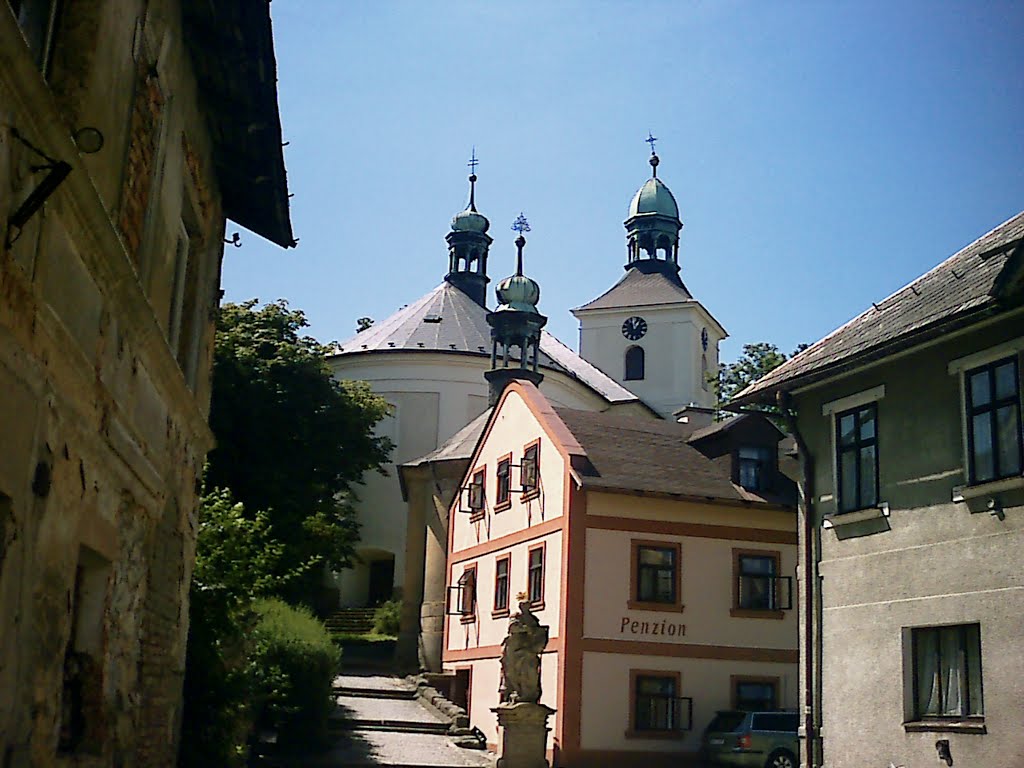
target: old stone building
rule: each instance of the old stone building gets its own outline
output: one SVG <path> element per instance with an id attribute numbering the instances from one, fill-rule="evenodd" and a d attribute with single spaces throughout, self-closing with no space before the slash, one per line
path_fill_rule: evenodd
<path id="1" fill-rule="evenodd" d="M 226 216 L 282 246 L 292 246 L 268 3 L 180 3 L 175 0 L 7 0 L 0 3 L 0 591 L 0 762 L 6 767 L 63 765 L 172 766 L 179 724 L 199 472 L 213 440 L 207 424 L 213 334 Z"/>

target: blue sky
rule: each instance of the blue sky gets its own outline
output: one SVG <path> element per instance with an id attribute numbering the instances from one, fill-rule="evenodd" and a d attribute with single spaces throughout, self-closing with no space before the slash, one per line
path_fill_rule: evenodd
<path id="1" fill-rule="evenodd" d="M 300 246 L 286 252 L 244 231 L 242 249 L 226 248 L 223 282 L 227 301 L 285 299 L 308 314 L 311 333 L 322 341 L 348 338 L 362 315 L 380 320 L 439 284 L 447 268 L 445 236 L 452 215 L 466 206 L 469 152 L 475 144 L 479 158 L 477 206 L 491 221 L 490 289 L 514 269 L 513 221 L 522 209 L 531 223 L 524 270 L 538 281 L 549 330 L 576 348 L 579 328 L 568 310 L 598 296 L 620 277 L 626 258 L 623 222 L 632 193 L 649 177 L 647 131 L 658 137 L 659 175 L 675 193 L 684 224 L 679 255 L 685 284 L 731 334 L 722 347 L 722 360 L 735 359 L 744 343 L 770 341 L 787 353 L 800 342 L 816 340 L 1024 207 L 1024 4 L 1007 2 L 599 2 L 496 2 L 277 0 L 272 7 L 293 222 Z"/>

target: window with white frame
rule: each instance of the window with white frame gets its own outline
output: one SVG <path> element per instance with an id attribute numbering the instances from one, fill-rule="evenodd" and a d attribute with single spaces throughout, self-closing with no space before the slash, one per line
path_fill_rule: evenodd
<path id="1" fill-rule="evenodd" d="M 1018 362 L 1016 356 L 1010 356 L 965 371 L 964 377 L 967 432 L 969 481 L 972 485 L 1021 475 L 1022 469 L 1021 401 Z"/>
<path id="2" fill-rule="evenodd" d="M 848 512 L 878 505 L 878 423 L 877 406 L 874 402 L 836 414 L 837 507 L 839 512 Z"/>

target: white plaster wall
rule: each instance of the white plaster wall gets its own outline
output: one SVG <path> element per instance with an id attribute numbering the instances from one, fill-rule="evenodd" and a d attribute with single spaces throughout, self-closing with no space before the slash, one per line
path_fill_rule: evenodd
<path id="1" fill-rule="evenodd" d="M 586 559 L 584 633 L 586 637 L 625 641 L 753 647 L 796 650 L 798 641 L 797 614 L 795 608 L 784 612 L 784 619 L 731 617 L 730 612 L 733 607 L 733 548 L 781 553 L 781 575 L 795 576 L 796 546 L 681 536 L 588 529 L 586 540 Z M 682 611 L 629 610 L 628 606 L 631 577 L 631 543 L 633 539 L 682 543 Z M 669 625 L 685 625 L 685 634 L 666 634 Z M 634 621 L 647 623 L 649 631 L 645 632 Z"/>
<path id="2" fill-rule="evenodd" d="M 470 514 L 456 511 L 450 518 L 454 527 L 451 550 L 456 560 L 460 551 L 563 515 L 564 486 L 566 471 L 565 461 L 538 421 L 518 394 L 513 391 L 507 398 L 501 412 L 494 422 L 472 470 L 486 466 L 485 496 L 486 504 L 484 519 L 470 523 Z M 512 505 L 510 509 L 500 512 L 494 512 L 494 501 L 496 497 L 496 468 L 498 459 L 512 452 L 512 464 L 520 464 L 524 446 L 537 438 L 541 439 L 540 458 L 540 496 L 525 503 L 519 493 L 511 493 Z M 512 488 L 518 487 L 520 478 L 518 468 L 512 468 Z"/>
<path id="3" fill-rule="evenodd" d="M 695 751 L 699 748 L 701 734 L 717 710 L 731 708 L 731 675 L 780 677 L 780 702 L 784 708 L 797 708 L 797 670 L 795 664 L 727 661 L 609 653 L 585 652 L 583 660 L 583 687 L 581 729 L 581 748 L 588 750 L 632 750 L 658 752 Z M 693 729 L 678 739 L 648 739 L 628 738 L 631 669 L 681 672 L 681 696 L 693 698 Z"/>
<path id="4" fill-rule="evenodd" d="M 327 360 L 337 378 L 367 381 L 373 390 L 397 407 L 395 415 L 381 423 L 377 433 L 387 434 L 396 445 L 386 478 L 374 472 L 366 474 L 363 485 L 357 487 L 361 539 L 357 552 L 389 552 L 395 555 L 395 585 L 403 584 L 407 509 L 401 495 L 396 465 L 431 452 L 487 408 L 488 385 L 482 373 L 490 367 L 489 357 L 438 353 L 383 352 L 378 354 L 341 355 Z M 553 404 L 589 410 L 604 410 L 608 403 L 584 386 L 559 373 L 547 371 L 540 387 Z M 340 592 L 341 606 L 360 606 L 366 603 L 368 581 L 365 563 L 356 563 L 355 568 L 335 573 L 333 579 Z"/>
<path id="5" fill-rule="evenodd" d="M 541 543 L 545 544 L 544 607 L 533 611 L 543 625 L 549 625 L 549 639 L 560 637 L 560 588 L 562 577 L 561 530 L 544 536 L 471 559 L 454 562 L 451 568 L 451 583 L 456 583 L 466 568 L 475 564 L 477 569 L 477 608 L 476 621 L 464 624 L 460 615 L 447 616 L 448 630 L 447 648 L 451 650 L 463 650 L 487 646 L 499 646 L 507 634 L 509 618 L 505 616 L 493 617 L 496 561 L 500 557 L 511 555 L 509 609 L 513 614 L 517 609 L 516 594 L 528 590 L 528 550 Z"/>
<path id="6" fill-rule="evenodd" d="M 696 302 L 667 307 L 640 307 L 582 312 L 577 315 L 580 320 L 580 355 L 642 398 L 663 416 L 670 417 L 673 412 L 690 403 L 710 407 L 715 403 L 710 387 L 705 387 L 702 372 L 701 330 L 708 329 L 707 369 L 713 373 L 718 368 L 718 344 L 724 337 L 715 321 Z M 625 381 L 624 363 L 626 350 L 636 344 L 645 350 L 645 379 Z M 621 334 L 622 321 L 633 316 L 643 317 L 648 325 L 648 333 L 638 341 L 630 341 Z"/>
<path id="7" fill-rule="evenodd" d="M 490 658 L 469 662 L 444 664 L 446 670 L 471 668 L 469 719 L 472 726 L 476 726 L 485 734 L 488 744 L 497 745 L 501 742 L 495 714 L 491 710 L 499 704 L 498 689 L 501 683 L 500 658 Z M 548 652 L 541 656 L 541 703 L 556 709 L 556 695 L 560 661 L 560 652 Z M 547 750 L 553 749 L 553 734 L 556 730 L 560 713 L 556 712 L 548 722 Z"/>

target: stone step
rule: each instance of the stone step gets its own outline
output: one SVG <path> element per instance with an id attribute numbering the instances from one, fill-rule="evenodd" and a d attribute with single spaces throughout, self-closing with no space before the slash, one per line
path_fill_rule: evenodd
<path id="1" fill-rule="evenodd" d="M 447 723 L 441 722 L 383 719 L 376 720 L 364 719 L 345 719 L 331 720 L 329 726 L 330 732 L 347 731 L 379 731 L 426 734 L 447 734 L 450 727 Z"/>
<path id="2" fill-rule="evenodd" d="M 416 698 L 416 690 L 405 690 L 383 689 L 371 687 L 356 687 L 334 684 L 333 691 L 335 695 L 340 696 L 363 698 L 398 699 L 412 699 Z"/>

